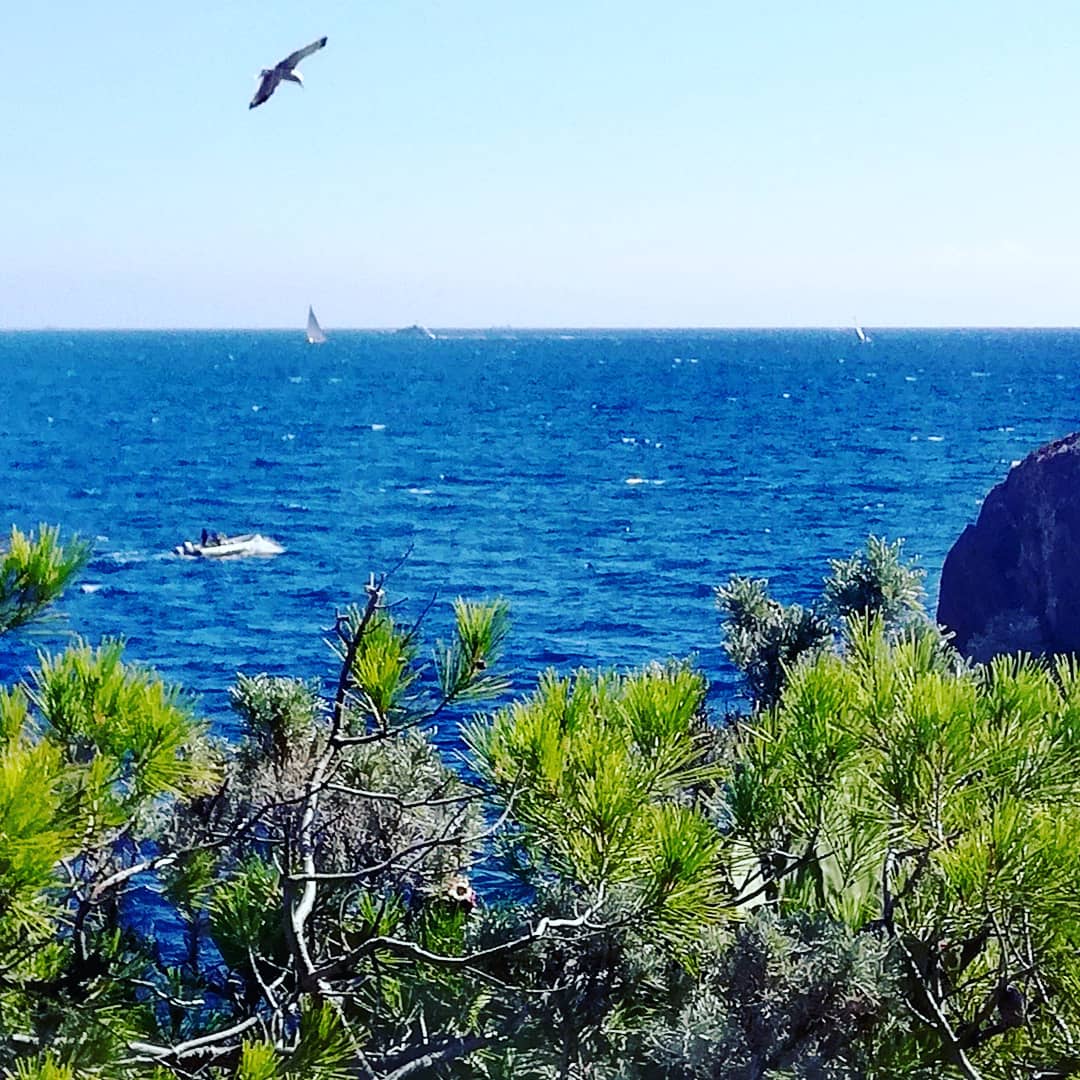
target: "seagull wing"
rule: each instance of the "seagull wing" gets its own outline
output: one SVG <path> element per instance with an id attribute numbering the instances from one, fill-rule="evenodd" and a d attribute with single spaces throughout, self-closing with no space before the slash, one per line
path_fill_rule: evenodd
<path id="1" fill-rule="evenodd" d="M 249 105 L 249 109 L 257 107 L 269 99 L 280 82 L 281 76 L 276 68 L 267 71 L 263 74 L 256 92 Z"/>
<path id="2" fill-rule="evenodd" d="M 304 59 L 308 56 L 324 47 L 327 41 L 327 37 L 325 36 L 300 49 L 292 53 L 278 64 L 278 68 L 287 71 L 291 71 Z"/>

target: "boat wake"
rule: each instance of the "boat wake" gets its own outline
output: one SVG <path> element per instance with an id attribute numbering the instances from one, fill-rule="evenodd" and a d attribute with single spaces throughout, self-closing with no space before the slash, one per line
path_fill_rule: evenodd
<path id="1" fill-rule="evenodd" d="M 226 559 L 253 557 L 270 557 L 283 553 L 286 549 L 272 538 L 255 533 L 230 536 L 216 534 L 205 536 L 202 542 L 185 541 L 173 549 L 176 555 L 188 558 L 203 558 Z"/>

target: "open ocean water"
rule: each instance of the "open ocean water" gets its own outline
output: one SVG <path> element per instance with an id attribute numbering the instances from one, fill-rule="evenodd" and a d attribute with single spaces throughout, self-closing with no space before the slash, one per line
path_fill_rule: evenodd
<path id="1" fill-rule="evenodd" d="M 852 331 L 450 331 L 423 342 L 377 332 L 331 331 L 328 344 L 310 348 L 300 332 L 11 332 L 0 334 L 0 528 L 52 523 L 94 539 L 95 558 L 61 606 L 68 618 L 31 637 L 16 633 L 0 639 L 0 682 L 20 677 L 40 647 L 59 648 L 66 633 L 125 636 L 129 655 L 193 692 L 219 732 L 235 732 L 226 696 L 237 671 L 333 677 L 333 662 L 322 639 L 336 608 L 363 599 L 363 582 L 409 555 L 388 586 L 404 617 L 416 616 L 436 593 L 425 640 L 447 633 L 451 598 L 503 595 L 511 602 L 513 625 L 505 660 L 521 693 L 544 667 L 629 666 L 694 652 L 722 709 L 738 692 L 720 647 L 712 590 L 734 572 L 769 578 L 778 599 L 805 601 L 817 594 L 829 558 L 847 556 L 873 534 L 907 538 L 907 552 L 922 556 L 932 608 L 944 556 L 989 489 L 1027 452 L 1080 426 L 1080 330 L 871 330 L 872 343 L 860 346 Z M 224 532 L 261 531 L 288 549 L 276 558 L 219 562 L 178 559 L 170 550 L 205 527 Z"/>

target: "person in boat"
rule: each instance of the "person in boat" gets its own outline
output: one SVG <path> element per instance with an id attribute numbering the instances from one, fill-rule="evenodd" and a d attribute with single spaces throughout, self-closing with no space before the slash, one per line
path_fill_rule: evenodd
<path id="1" fill-rule="evenodd" d="M 201 545 L 206 546 L 208 542 L 209 536 L 207 529 L 204 527 L 201 533 Z"/>

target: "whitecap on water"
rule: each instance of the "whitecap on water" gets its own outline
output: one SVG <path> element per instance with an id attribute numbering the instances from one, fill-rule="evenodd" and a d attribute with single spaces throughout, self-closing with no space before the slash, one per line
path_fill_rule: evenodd
<path id="1" fill-rule="evenodd" d="M 629 485 L 644 485 L 661 486 L 666 482 L 662 479 L 651 479 L 634 476 L 625 479 L 625 483 Z"/>
<path id="2" fill-rule="evenodd" d="M 296 437 L 294 433 L 286 433 L 281 436 L 282 441 L 294 441 Z"/>
<path id="3" fill-rule="evenodd" d="M 987 371 L 976 370 L 972 370 L 970 373 L 971 377 L 988 377 L 991 373 Z"/>
<path id="4" fill-rule="evenodd" d="M 909 382 L 913 382 L 917 381 L 917 376 L 905 376 L 905 381 Z"/>
<path id="5" fill-rule="evenodd" d="M 289 379 L 290 383 L 297 384 L 301 383 L 303 380 L 303 376 L 290 376 Z"/>
<path id="6" fill-rule="evenodd" d="M 385 424 L 378 423 L 374 423 L 370 425 L 372 431 L 380 431 L 385 430 L 386 426 Z"/>
<path id="7" fill-rule="evenodd" d="M 117 565 L 145 562 L 147 558 L 145 551 L 133 550 L 126 550 L 106 553 L 103 558 Z"/>
<path id="8" fill-rule="evenodd" d="M 417 487 L 411 487 L 407 489 L 408 493 L 416 495 L 428 495 L 433 494 L 433 489 Z"/>
<path id="9" fill-rule="evenodd" d="M 927 436 L 927 441 L 932 442 L 940 442 L 944 441 L 945 436 L 934 435 L 932 436 Z"/>
<path id="10" fill-rule="evenodd" d="M 90 594 L 95 593 L 101 589 L 101 583 L 92 583 L 88 582 L 80 585 L 80 591 L 86 594 Z"/>

